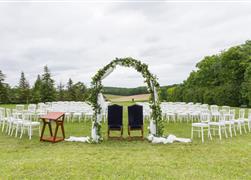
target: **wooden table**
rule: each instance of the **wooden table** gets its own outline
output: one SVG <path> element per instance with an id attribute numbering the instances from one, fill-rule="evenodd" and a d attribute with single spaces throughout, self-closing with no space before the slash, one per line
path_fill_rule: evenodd
<path id="1" fill-rule="evenodd" d="M 40 118 L 43 122 L 43 126 L 41 134 L 40 141 L 45 141 L 54 143 L 56 142 L 63 141 L 65 137 L 64 126 L 64 121 L 65 113 L 61 112 L 51 112 L 46 115 L 45 115 Z M 44 136 L 44 132 L 46 127 L 46 125 L 48 125 L 51 137 L 42 137 Z M 59 126 L 61 126 L 62 133 L 63 137 L 57 137 L 57 134 Z M 56 124 L 56 126 L 54 134 L 53 135 L 52 129 L 51 122 L 53 122 L 53 120 Z"/>

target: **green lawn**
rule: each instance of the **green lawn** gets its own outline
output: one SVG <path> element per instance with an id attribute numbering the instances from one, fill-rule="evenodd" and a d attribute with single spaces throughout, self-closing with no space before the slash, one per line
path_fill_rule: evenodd
<path id="1" fill-rule="evenodd" d="M 145 141 L 132 141 L 106 140 L 107 125 L 105 123 L 102 130 L 105 140 L 100 144 L 90 144 L 67 142 L 62 142 L 54 144 L 43 142 L 39 142 L 39 138 L 36 132 L 31 141 L 25 136 L 21 139 L 7 136 L 6 134 L 0 132 L 0 179 L 168 179 L 250 179 L 251 175 L 251 133 L 227 139 L 220 141 L 218 137 L 214 137 L 212 142 L 206 138 L 203 145 L 199 138 L 195 138 L 192 144 L 181 144 L 177 143 L 165 145 L 155 145 Z M 77 123 L 65 123 L 66 136 L 83 136 L 90 135 L 91 122 L 87 122 Z M 191 125 L 186 123 L 171 123 L 165 125 L 165 134 L 171 133 L 181 137 L 190 137 L 190 131 Z M 124 107 L 124 137 L 127 135 L 126 121 L 127 115 Z M 147 127 L 148 125 L 146 122 L 145 129 L 145 137 L 148 133 Z M 124 106 L 130 103 L 123 103 Z"/>

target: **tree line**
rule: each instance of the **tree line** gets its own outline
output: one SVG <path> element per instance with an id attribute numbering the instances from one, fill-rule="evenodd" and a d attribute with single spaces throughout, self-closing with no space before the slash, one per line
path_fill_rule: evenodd
<path id="1" fill-rule="evenodd" d="M 37 75 L 37 78 L 33 86 L 31 86 L 25 76 L 24 72 L 21 72 L 20 79 L 18 85 L 12 88 L 8 83 L 5 82 L 6 76 L 0 69 L 0 103 L 4 104 L 11 103 L 37 103 L 41 102 L 62 101 L 85 101 L 88 96 L 88 90 L 84 83 L 80 82 L 74 83 L 71 78 L 69 80 L 65 86 L 61 83 L 57 86 L 56 86 L 49 69 L 46 65 L 44 71 L 42 75 Z"/>
<path id="2" fill-rule="evenodd" d="M 184 102 L 197 102 L 211 104 L 235 106 L 247 106 L 251 107 L 251 41 L 246 41 L 244 44 L 237 46 L 231 48 L 218 54 L 204 57 L 196 66 L 196 70 L 192 71 L 187 79 L 183 83 L 166 86 L 162 86 L 160 89 L 160 96 L 161 100 L 171 101 L 175 102 L 179 101 Z M 74 83 L 70 78 L 66 85 L 61 83 L 55 88 L 55 83 L 47 66 L 45 66 L 43 74 L 38 76 L 33 86 L 31 86 L 25 76 L 24 72 L 21 72 L 20 80 L 18 85 L 14 87 L 5 82 L 6 75 L 0 70 L 0 103 L 33 103 L 55 101 L 85 101 L 88 97 L 89 91 L 87 87 L 81 82 Z M 107 94 L 122 95 L 126 96 L 130 95 L 143 94 L 148 93 L 146 87 L 130 88 L 126 88 L 104 87 L 103 92 Z"/>
<path id="3" fill-rule="evenodd" d="M 32 87 L 26 77 L 24 72 L 21 72 L 19 82 L 17 86 L 11 87 L 5 80 L 6 76 L 0 69 L 0 103 L 3 104 L 13 103 L 17 104 L 21 103 L 24 104 L 44 102 L 59 101 L 84 101 L 88 98 L 89 94 L 89 90 L 84 83 L 80 82 L 74 83 L 70 77 L 66 85 L 62 84 L 61 82 L 56 86 L 49 69 L 46 65 L 44 71 L 42 75 L 37 74 L 37 78 Z M 106 94 L 119 95 L 126 96 L 142 94 L 148 94 L 147 87 L 126 88 L 112 87 L 103 87 L 103 93 Z M 168 86 L 164 87 L 161 87 L 161 99 L 166 100 L 167 91 L 166 90 Z"/>
<path id="4" fill-rule="evenodd" d="M 198 102 L 210 104 L 224 105 L 235 106 L 251 106 L 251 41 L 246 41 L 244 44 L 233 47 L 227 50 L 215 55 L 207 56 L 203 59 L 196 66 L 196 70 L 191 72 L 188 78 L 183 83 L 179 84 L 167 89 L 167 100 L 170 101 Z"/>
<path id="5" fill-rule="evenodd" d="M 104 94 L 110 94 L 115 95 L 128 96 L 142 94 L 147 94 L 148 92 L 147 87 L 143 87 L 129 88 L 112 87 L 111 87 L 104 87 L 103 90 Z"/>

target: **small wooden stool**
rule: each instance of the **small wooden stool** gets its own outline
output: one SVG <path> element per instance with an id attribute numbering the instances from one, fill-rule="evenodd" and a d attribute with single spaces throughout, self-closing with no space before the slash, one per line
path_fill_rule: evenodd
<path id="1" fill-rule="evenodd" d="M 63 141 L 65 137 L 64 125 L 64 121 L 65 113 L 61 112 L 51 112 L 44 116 L 43 115 L 40 119 L 43 121 L 43 126 L 41 134 L 40 141 L 45 141 L 54 143 L 56 142 Z M 43 137 L 46 126 L 47 125 L 48 125 L 51 137 Z M 61 130 L 62 130 L 63 137 L 57 138 L 57 134 L 59 126 L 61 126 Z M 51 124 L 51 123 L 53 120 L 56 124 L 55 132 L 53 135 Z"/>

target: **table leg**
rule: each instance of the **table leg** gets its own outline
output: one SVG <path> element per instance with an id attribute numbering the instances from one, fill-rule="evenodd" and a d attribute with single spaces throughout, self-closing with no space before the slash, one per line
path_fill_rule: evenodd
<path id="1" fill-rule="evenodd" d="M 65 137 L 64 124 L 62 122 L 61 126 L 62 134 L 63 134 L 63 138 L 65 138 Z"/>
<path id="2" fill-rule="evenodd" d="M 52 135 L 53 137 L 52 127 L 51 126 L 51 122 L 48 122 L 49 129 L 51 137 Z"/>
<path id="3" fill-rule="evenodd" d="M 45 129 L 46 123 L 47 122 L 43 121 L 43 126 L 40 138 L 40 141 L 42 141 Z"/>
<path id="4" fill-rule="evenodd" d="M 56 140 L 58 128 L 58 126 L 60 125 L 56 124 L 55 134 L 54 135 L 53 140 L 55 143 Z"/>

